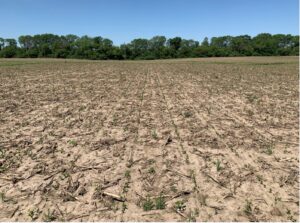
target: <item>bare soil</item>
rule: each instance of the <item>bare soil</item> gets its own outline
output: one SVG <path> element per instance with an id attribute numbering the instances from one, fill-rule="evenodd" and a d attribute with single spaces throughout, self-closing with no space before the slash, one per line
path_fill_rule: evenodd
<path id="1" fill-rule="evenodd" d="M 34 60 L 0 60 L 0 221 L 299 221 L 299 78 L 299 68 L 298 57 L 246 57 L 242 58 L 221 58 L 149 61 L 122 61 Z"/>

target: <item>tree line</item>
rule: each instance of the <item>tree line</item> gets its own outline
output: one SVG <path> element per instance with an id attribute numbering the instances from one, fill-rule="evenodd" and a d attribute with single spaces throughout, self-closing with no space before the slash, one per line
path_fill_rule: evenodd
<path id="1" fill-rule="evenodd" d="M 17 40 L 9 38 L 9 39 L 0 38 L 0 57 L 9 58 L 17 57 L 18 58 L 69 58 L 101 60 L 110 59 L 115 59 L 119 60 L 128 59 L 132 60 L 137 59 L 158 59 L 181 58 L 210 57 L 245 56 L 276 56 L 299 55 L 299 36 L 280 34 L 273 35 L 268 33 L 262 33 L 252 37 L 248 35 L 212 37 L 209 41 L 207 37 L 201 42 L 190 39 L 184 39 L 180 37 L 176 37 L 167 39 L 165 36 L 155 36 L 150 39 L 139 38 L 133 40 L 129 43 L 115 46 L 111 40 L 100 36 L 94 37 L 85 36 L 79 37 L 75 35 L 56 35 L 52 34 L 28 35 L 22 35 Z"/>

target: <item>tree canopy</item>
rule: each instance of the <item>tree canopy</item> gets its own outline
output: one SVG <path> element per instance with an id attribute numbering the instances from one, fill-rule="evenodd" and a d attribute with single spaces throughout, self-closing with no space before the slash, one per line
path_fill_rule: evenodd
<path id="1" fill-rule="evenodd" d="M 180 37 L 176 37 L 167 39 L 165 36 L 155 36 L 150 39 L 139 38 L 133 40 L 129 43 L 115 46 L 111 40 L 100 36 L 94 37 L 85 36 L 79 37 L 72 34 L 62 36 L 51 34 L 27 35 L 23 35 L 18 38 L 18 41 L 12 38 L 6 39 L 0 37 L 0 57 L 9 58 L 13 57 L 24 58 L 69 58 L 101 60 L 112 59 L 128 59 L 132 60 L 137 59 L 157 59 L 180 58 L 207 57 L 244 56 L 276 56 L 299 55 L 299 36 L 280 34 L 261 33 L 256 36 L 252 37 L 248 35 L 211 37 L 210 41 L 206 36 L 201 42 L 190 39 L 184 39 Z"/>

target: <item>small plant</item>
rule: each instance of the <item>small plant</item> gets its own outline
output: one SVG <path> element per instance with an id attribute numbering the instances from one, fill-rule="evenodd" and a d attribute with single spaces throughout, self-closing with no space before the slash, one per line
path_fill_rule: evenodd
<path id="1" fill-rule="evenodd" d="M 78 145 L 76 141 L 74 140 L 70 140 L 68 143 L 74 147 Z"/>
<path id="2" fill-rule="evenodd" d="M 85 106 L 80 106 L 79 111 L 80 112 L 84 110 L 85 108 Z"/>
<path id="3" fill-rule="evenodd" d="M 216 167 L 216 169 L 219 173 L 220 170 L 222 170 L 221 163 L 220 159 L 219 161 L 218 159 L 215 163 Z"/>
<path id="4" fill-rule="evenodd" d="M 4 192 L 0 192 L 0 198 L 1 202 L 5 202 L 5 193 Z"/>
<path id="5" fill-rule="evenodd" d="M 180 212 L 184 212 L 186 208 L 185 202 L 182 200 L 178 200 L 180 201 L 176 201 L 174 207 L 175 210 Z"/>
<path id="6" fill-rule="evenodd" d="M 70 174 L 66 171 L 65 171 L 61 173 L 60 178 L 62 180 L 66 179 L 70 177 Z"/>
<path id="7" fill-rule="evenodd" d="M 262 185 L 263 183 L 263 177 L 261 175 L 257 175 L 257 179 Z"/>
<path id="8" fill-rule="evenodd" d="M 166 203 L 164 197 L 163 198 L 161 194 L 159 197 L 155 199 L 155 205 L 156 209 L 160 210 L 165 209 L 166 205 Z"/>
<path id="9" fill-rule="evenodd" d="M 129 182 L 127 182 L 129 181 L 125 182 L 123 189 L 123 193 L 127 193 L 129 189 L 130 185 L 129 187 Z"/>
<path id="10" fill-rule="evenodd" d="M 184 111 L 184 113 L 183 114 L 185 118 L 188 118 L 192 116 L 194 114 L 190 111 Z"/>
<path id="11" fill-rule="evenodd" d="M 186 164 L 189 164 L 190 163 L 188 155 L 186 155 L 186 159 L 185 160 Z M 186 153 L 186 151 L 183 152 Z"/>
<path id="12" fill-rule="evenodd" d="M 274 201 L 275 199 L 275 204 L 277 204 L 277 203 L 282 201 L 283 200 L 279 197 L 275 196 Z"/>
<path id="13" fill-rule="evenodd" d="M 251 94 L 247 96 L 248 101 L 251 103 L 252 103 L 259 98 L 255 95 Z"/>
<path id="14" fill-rule="evenodd" d="M 132 157 L 130 157 L 126 164 L 126 165 L 129 169 L 133 164 L 134 162 Z"/>
<path id="15" fill-rule="evenodd" d="M 143 209 L 144 211 L 148 211 L 153 210 L 155 206 L 153 202 L 150 198 L 147 198 L 143 204 Z"/>
<path id="16" fill-rule="evenodd" d="M 288 218 L 289 221 L 293 222 L 297 222 L 297 220 L 291 215 L 289 215 Z"/>
<path id="17" fill-rule="evenodd" d="M 48 211 L 45 215 L 44 213 L 43 220 L 43 221 L 48 222 L 55 221 L 57 218 L 54 211 L 50 211 L 48 208 Z"/>
<path id="18" fill-rule="evenodd" d="M 155 171 L 154 167 L 151 167 L 148 171 L 148 173 L 153 174 L 155 174 L 156 171 Z"/>
<path id="19" fill-rule="evenodd" d="M 28 216 L 30 217 L 32 221 L 37 219 L 39 215 L 39 211 L 40 212 L 38 208 L 36 209 L 35 207 L 34 209 L 30 209 L 28 212 Z"/>
<path id="20" fill-rule="evenodd" d="M 196 183 L 196 178 L 195 171 L 193 170 L 189 170 L 189 174 L 194 183 Z"/>
<path id="21" fill-rule="evenodd" d="M 7 170 L 6 166 L 2 165 L 4 166 L 0 166 L 0 173 L 2 173 L 6 171 Z"/>
<path id="22" fill-rule="evenodd" d="M 178 191 L 176 187 L 177 186 L 172 185 L 170 189 L 171 189 L 172 192 L 177 193 Z"/>
<path id="23" fill-rule="evenodd" d="M 149 165 L 154 164 L 156 162 L 155 159 L 149 159 L 147 162 Z"/>
<path id="24" fill-rule="evenodd" d="M 151 135 L 153 139 L 157 140 L 158 138 L 158 136 L 156 130 L 152 130 Z"/>
<path id="25" fill-rule="evenodd" d="M 274 149 L 273 145 L 268 145 L 265 151 L 266 154 L 268 155 L 272 155 L 273 153 L 273 149 Z"/>
<path id="26" fill-rule="evenodd" d="M 246 200 L 246 204 L 244 208 L 244 213 L 247 215 L 252 215 L 252 203 L 250 201 Z"/>
<path id="27" fill-rule="evenodd" d="M 296 219 L 293 218 L 292 214 L 290 209 L 287 209 L 287 212 L 286 212 L 288 216 L 289 217 L 287 217 L 289 221 L 294 222 L 296 222 Z"/>
<path id="28" fill-rule="evenodd" d="M 187 215 L 187 221 L 190 222 L 196 222 L 196 218 L 197 212 L 195 211 L 196 212 L 190 211 L 189 211 Z"/>
<path id="29" fill-rule="evenodd" d="M 128 180 L 129 179 L 131 178 L 130 171 L 131 170 L 126 170 L 125 172 L 125 176 Z"/>
<path id="30" fill-rule="evenodd" d="M 0 147 L 0 158 L 5 158 L 5 151 L 3 147 Z"/>
<path id="31" fill-rule="evenodd" d="M 125 213 L 125 211 L 127 208 L 127 206 L 125 202 L 123 202 L 122 205 L 122 213 Z"/>

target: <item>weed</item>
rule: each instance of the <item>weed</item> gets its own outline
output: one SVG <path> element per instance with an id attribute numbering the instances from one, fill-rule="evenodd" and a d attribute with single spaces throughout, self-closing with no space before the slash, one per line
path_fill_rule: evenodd
<path id="1" fill-rule="evenodd" d="M 184 201 L 182 200 L 178 200 L 180 201 L 176 201 L 174 207 L 175 210 L 180 212 L 184 212 L 186 208 L 186 205 Z"/>
<path id="2" fill-rule="evenodd" d="M 262 185 L 263 183 L 263 177 L 261 175 L 257 175 L 257 179 Z"/>
<path id="3" fill-rule="evenodd" d="M 0 147 L 0 156 L 1 160 L 3 158 L 5 158 L 5 151 L 3 147 Z"/>
<path id="4" fill-rule="evenodd" d="M 196 218 L 197 212 L 189 211 L 187 214 L 187 221 L 190 222 L 196 222 Z"/>
<path id="5" fill-rule="evenodd" d="M 155 159 L 149 159 L 147 162 L 149 165 L 154 164 L 156 162 Z"/>
<path id="6" fill-rule="evenodd" d="M 148 171 L 148 173 L 153 174 L 155 174 L 156 171 L 155 171 L 154 167 L 151 167 Z"/>
<path id="7" fill-rule="evenodd" d="M 0 167 L 0 173 L 2 173 L 6 171 L 7 169 L 7 167 L 3 165 L 1 166 Z"/>
<path id="8" fill-rule="evenodd" d="M 292 217 L 294 216 L 290 215 L 289 214 L 288 219 L 289 221 L 293 222 L 297 222 L 297 220 Z"/>
<path id="9" fill-rule="evenodd" d="M 129 182 L 127 182 L 129 181 L 125 182 L 123 189 L 123 193 L 127 193 L 129 189 L 130 185 L 129 187 Z"/>
<path id="10" fill-rule="evenodd" d="M 65 171 L 61 173 L 60 178 L 62 180 L 66 179 L 70 177 L 70 174 L 66 171 Z"/>
<path id="11" fill-rule="evenodd" d="M 268 155 L 272 155 L 273 154 L 274 146 L 272 145 L 268 145 L 266 148 L 265 153 Z"/>
<path id="12" fill-rule="evenodd" d="M 194 170 L 190 170 L 190 176 L 193 181 L 195 188 L 197 188 L 197 184 L 195 172 Z"/>
<path id="13" fill-rule="evenodd" d="M 5 202 L 5 193 L 4 192 L 0 192 L 0 198 L 1 202 Z"/>
<path id="14" fill-rule="evenodd" d="M 188 155 L 186 155 L 186 159 L 185 160 L 186 164 L 189 164 L 190 163 Z M 187 152 L 185 151 L 184 151 L 185 153 Z"/>
<path id="15" fill-rule="evenodd" d="M 153 139 L 157 140 L 158 138 L 158 136 L 156 130 L 152 130 L 151 135 Z"/>
<path id="16" fill-rule="evenodd" d="M 144 202 L 143 205 L 143 209 L 144 211 L 148 211 L 153 210 L 155 206 L 152 200 L 149 199 L 151 198 L 147 198 Z"/>
<path id="17" fill-rule="evenodd" d="M 78 145 L 78 143 L 74 140 L 70 140 L 68 143 L 74 147 Z"/>
<path id="18" fill-rule="evenodd" d="M 125 177 L 128 179 L 132 178 L 131 177 L 130 170 L 126 170 L 125 173 Z"/>
<path id="19" fill-rule="evenodd" d="M 219 161 L 218 159 L 215 163 L 216 167 L 216 169 L 219 173 L 220 170 L 222 170 L 221 163 L 220 159 Z"/>
<path id="20" fill-rule="evenodd" d="M 176 187 L 177 186 L 172 185 L 170 189 L 171 189 L 172 192 L 177 193 L 178 191 Z"/>
<path id="21" fill-rule="evenodd" d="M 125 202 L 123 202 L 122 205 L 122 213 L 125 213 L 125 211 L 127 208 L 127 206 Z"/>
<path id="22" fill-rule="evenodd" d="M 40 211 L 39 208 L 32 208 L 34 209 L 30 209 L 28 212 L 28 215 L 31 219 L 32 221 L 37 219 L 39 215 Z"/>
<path id="23" fill-rule="evenodd" d="M 193 113 L 190 111 L 184 111 L 184 113 L 183 114 L 185 118 L 187 118 L 192 117 Z"/>
<path id="24" fill-rule="evenodd" d="M 289 210 L 288 208 L 286 213 L 288 216 L 288 220 L 294 222 L 296 222 L 296 219 L 293 218 L 290 208 Z"/>
<path id="25" fill-rule="evenodd" d="M 166 205 L 166 203 L 164 197 L 163 197 L 160 195 L 159 197 L 155 199 L 155 205 L 156 209 L 161 210 L 161 209 L 165 209 Z"/>
<path id="26" fill-rule="evenodd" d="M 244 209 L 244 213 L 247 215 L 252 215 L 252 203 L 250 201 L 246 200 L 246 203 Z"/>
<path id="27" fill-rule="evenodd" d="M 79 111 L 79 112 L 83 111 L 86 107 L 84 106 L 80 106 Z"/>
<path id="28" fill-rule="evenodd" d="M 277 204 L 277 203 L 282 201 L 283 200 L 279 197 L 275 196 L 274 201 L 275 199 L 275 204 Z"/>
<path id="29" fill-rule="evenodd" d="M 259 98 L 255 95 L 251 94 L 246 96 L 248 97 L 247 98 L 250 103 L 252 103 Z"/>
<path id="30" fill-rule="evenodd" d="M 48 211 L 45 215 L 44 213 L 43 220 L 43 221 L 48 222 L 55 221 L 57 218 L 55 212 L 56 211 L 50 211 L 48 208 Z"/>

